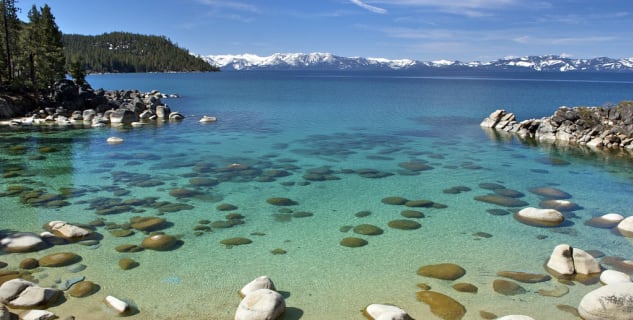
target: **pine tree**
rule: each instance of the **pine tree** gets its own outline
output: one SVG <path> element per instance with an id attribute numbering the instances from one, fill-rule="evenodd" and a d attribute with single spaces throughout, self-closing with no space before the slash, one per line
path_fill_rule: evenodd
<path id="1" fill-rule="evenodd" d="M 1 57 L 0 62 L 2 66 L 0 74 L 0 81 L 6 81 L 10 83 L 13 79 L 15 75 L 14 66 L 14 56 L 18 51 L 18 35 L 20 31 L 21 23 L 17 16 L 18 10 L 15 5 L 15 0 L 0 0 L 0 9 L 2 31 L 0 34 L 1 43 L 3 52 L 0 56 Z"/>
<path id="2" fill-rule="evenodd" d="M 62 34 L 56 23 L 50 7 L 47 5 L 41 8 L 41 17 L 39 23 L 36 27 L 41 34 L 41 41 L 38 52 L 35 58 L 35 63 L 37 67 L 36 74 L 41 88 L 45 88 L 52 84 L 57 80 L 65 78 L 65 58 L 63 49 Z"/>
<path id="3" fill-rule="evenodd" d="M 79 59 L 75 59 L 70 63 L 69 68 L 69 73 L 73 78 L 74 79 L 76 84 L 80 86 L 87 84 L 85 80 L 86 74 L 86 72 L 83 66 L 83 62 Z"/>

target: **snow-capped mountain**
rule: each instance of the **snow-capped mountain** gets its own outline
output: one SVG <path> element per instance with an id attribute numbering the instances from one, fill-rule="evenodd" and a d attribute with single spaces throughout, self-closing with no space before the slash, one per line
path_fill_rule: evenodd
<path id="1" fill-rule="evenodd" d="M 408 59 L 391 60 L 382 58 L 344 57 L 328 53 L 278 53 L 263 57 L 251 54 L 231 55 L 216 55 L 200 56 L 211 64 L 219 67 L 223 70 L 417 70 L 433 68 L 459 69 L 510 70 L 518 71 L 523 70 L 569 72 L 567 71 L 594 71 L 633 72 L 633 58 L 615 59 L 604 57 L 589 59 L 575 59 L 556 55 L 532 56 L 513 58 L 506 58 L 488 62 L 464 62 L 448 60 L 441 60 L 425 62 Z"/>

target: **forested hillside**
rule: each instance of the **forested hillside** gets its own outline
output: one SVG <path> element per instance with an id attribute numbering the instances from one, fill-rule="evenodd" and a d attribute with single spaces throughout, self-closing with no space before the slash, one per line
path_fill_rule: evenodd
<path id="1" fill-rule="evenodd" d="M 161 36 L 144 35 L 121 32 L 115 32 L 94 36 L 67 34 L 62 36 L 67 65 L 74 61 L 81 61 L 88 73 L 107 73 L 160 72 L 219 71 L 219 68 L 212 66 L 200 58 L 193 56 L 186 50 L 177 46 L 165 37 Z"/>

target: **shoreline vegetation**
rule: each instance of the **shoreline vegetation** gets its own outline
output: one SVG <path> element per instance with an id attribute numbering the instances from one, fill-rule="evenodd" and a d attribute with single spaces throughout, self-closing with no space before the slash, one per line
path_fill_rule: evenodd
<path id="1" fill-rule="evenodd" d="M 51 7 L 45 5 L 39 9 L 34 4 L 28 13 L 28 21 L 24 22 L 18 19 L 16 1 L 0 0 L 0 90 L 0 119 L 7 119 L 29 115 L 45 110 L 45 116 L 54 115 L 49 109 L 67 108 L 71 111 L 81 111 L 99 106 L 90 104 L 98 100 L 104 105 L 119 107 L 122 102 L 112 94 L 107 94 L 101 89 L 93 91 L 85 79 L 87 74 L 96 73 L 173 72 L 212 72 L 220 70 L 175 44 L 165 37 L 116 32 L 96 36 L 64 35 L 57 26 Z M 67 90 L 73 85 L 72 81 L 79 90 L 78 95 L 73 95 Z M 64 87 L 65 92 L 60 95 L 60 86 Z M 74 81 L 67 80 L 67 75 L 71 76 Z M 87 102 L 88 106 L 77 102 Z"/>

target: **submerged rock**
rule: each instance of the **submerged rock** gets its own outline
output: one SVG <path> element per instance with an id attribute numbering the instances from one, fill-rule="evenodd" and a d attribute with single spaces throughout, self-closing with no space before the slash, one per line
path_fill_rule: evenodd
<path id="1" fill-rule="evenodd" d="M 169 235 L 163 234 L 157 234 L 148 237 L 143 240 L 141 244 L 141 247 L 152 250 L 161 251 L 166 251 L 174 249 L 178 244 L 178 240 L 174 237 Z"/>
<path id="2" fill-rule="evenodd" d="M 445 280 L 455 280 L 460 278 L 467 272 L 462 267 L 456 264 L 450 263 L 442 263 L 438 264 L 430 265 L 423 266 L 418 269 L 417 274 L 422 276 L 440 279 Z"/>
<path id="3" fill-rule="evenodd" d="M 564 216 L 560 211 L 553 209 L 541 209 L 530 207 L 521 210 L 514 215 L 515 218 L 522 223 L 534 226 L 539 226 L 552 227 L 561 225 L 565 220 Z"/>
<path id="4" fill-rule="evenodd" d="M 73 253 L 67 252 L 62 252 L 60 253 L 56 253 L 45 256 L 39 259 L 39 265 L 43 267 L 57 267 L 68 266 L 73 264 L 81 260 L 81 256 Z"/>
<path id="5" fill-rule="evenodd" d="M 349 237 L 345 238 L 340 241 L 340 245 L 347 247 L 353 247 L 351 248 L 360 247 L 367 245 L 369 243 L 365 240 L 360 238 L 354 237 Z"/>
<path id="6" fill-rule="evenodd" d="M 34 233 L 20 232 L 9 235 L 5 237 L 0 240 L 0 245 L 3 251 L 11 253 L 16 253 L 29 252 L 38 251 L 49 246 L 44 242 L 40 236 Z"/>
<path id="7" fill-rule="evenodd" d="M 511 281 L 501 279 L 497 279 L 493 281 L 493 288 L 495 292 L 508 296 L 522 294 L 528 292 L 523 287 Z"/>
<path id="8" fill-rule="evenodd" d="M 416 293 L 417 299 L 429 305 L 432 313 L 445 320 L 457 320 L 462 319 L 466 312 L 466 308 L 460 303 L 454 299 L 446 295 L 432 291 L 421 291 Z"/>

